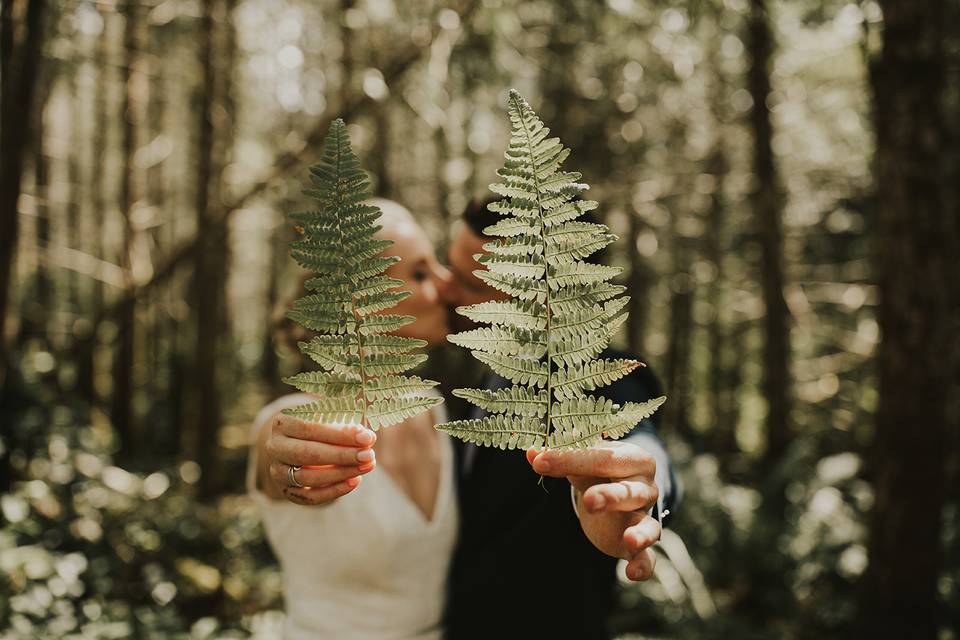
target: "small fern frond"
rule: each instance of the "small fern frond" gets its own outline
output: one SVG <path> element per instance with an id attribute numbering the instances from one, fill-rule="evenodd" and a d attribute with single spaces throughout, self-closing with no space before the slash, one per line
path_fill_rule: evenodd
<path id="1" fill-rule="evenodd" d="M 540 419 L 500 415 L 493 415 L 478 419 L 454 421 L 437 425 L 437 429 L 468 442 L 484 446 L 490 446 L 505 449 L 542 447 L 545 441 L 544 423 Z"/>
<path id="2" fill-rule="evenodd" d="M 409 396 L 411 397 L 388 398 L 380 399 L 371 403 L 367 410 L 367 418 L 370 422 L 371 428 L 375 430 L 383 426 L 389 426 L 400 422 L 442 402 L 442 398 L 435 396 Z"/>
<path id="3" fill-rule="evenodd" d="M 492 415 L 485 418 L 447 423 L 436 427 L 468 442 L 498 447 L 531 446 L 577 448 L 590 446 L 605 437 L 618 439 L 661 405 L 664 399 L 618 406 L 606 399 L 584 394 L 625 376 L 642 364 L 632 360 L 596 360 L 626 319 L 624 287 L 609 282 L 621 269 L 588 263 L 582 260 L 617 240 L 605 225 L 576 220 L 599 204 L 578 198 L 588 187 L 577 172 L 559 170 L 570 153 L 542 122 L 518 93 L 512 90 L 508 101 L 511 135 L 497 183 L 489 188 L 504 198 L 488 207 L 505 217 L 483 231 L 495 240 L 482 245 L 486 253 L 474 257 L 484 268 L 473 271 L 479 279 L 512 298 L 457 308 L 458 313 L 487 326 L 449 336 L 448 341 L 471 350 L 473 356 L 516 385 L 502 390 L 458 389 L 453 392 Z"/>
<path id="4" fill-rule="evenodd" d="M 493 391 L 485 389 L 454 389 L 453 394 L 468 401 L 490 413 L 503 413 L 508 412 L 521 416 L 542 417 L 546 414 L 547 404 L 547 396 L 544 390 L 536 391 L 526 386 L 515 386 Z"/>
<path id="5" fill-rule="evenodd" d="M 578 420 L 568 420 L 558 428 L 555 438 L 555 446 L 565 448 L 589 448 L 603 439 L 617 439 L 628 433 L 640 421 L 649 417 L 665 402 L 666 398 L 662 396 L 642 403 L 628 403 L 621 407 L 606 406 L 612 412 L 601 417 L 588 413 Z"/>
<path id="6" fill-rule="evenodd" d="M 375 224 L 382 212 L 366 202 L 370 197 L 368 180 L 352 150 L 343 120 L 336 120 L 325 139 L 321 163 L 310 168 L 312 187 L 304 192 L 319 201 L 319 209 L 291 215 L 298 226 L 300 237 L 291 244 L 291 256 L 302 266 L 316 274 L 305 283 L 310 293 L 296 301 L 287 316 L 319 334 L 299 344 L 300 350 L 320 366 L 321 371 L 300 373 L 284 381 L 307 393 L 318 395 L 318 400 L 284 411 L 289 415 L 313 422 L 360 423 L 373 429 L 403 421 L 441 402 L 439 397 L 427 393 L 438 383 L 413 376 L 398 375 L 426 361 L 426 355 L 418 352 L 427 341 L 390 334 L 415 320 L 409 316 L 383 314 L 412 293 L 398 289 L 404 282 L 386 275 L 385 270 L 401 258 L 382 254 L 393 242 L 373 237 L 382 228 Z"/>

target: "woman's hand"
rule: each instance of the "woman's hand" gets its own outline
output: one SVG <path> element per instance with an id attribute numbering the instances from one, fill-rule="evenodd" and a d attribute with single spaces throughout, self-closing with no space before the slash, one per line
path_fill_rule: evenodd
<path id="1" fill-rule="evenodd" d="M 258 483 L 272 499 L 285 499 L 300 505 L 318 505 L 327 504 L 350 492 L 358 486 L 362 475 L 375 468 L 375 457 L 372 446 L 376 440 L 375 432 L 358 425 L 340 426 L 308 422 L 277 413 L 262 430 L 258 444 Z M 297 488 L 292 480 L 303 486 Z M 292 472 L 291 467 L 301 467 Z"/>

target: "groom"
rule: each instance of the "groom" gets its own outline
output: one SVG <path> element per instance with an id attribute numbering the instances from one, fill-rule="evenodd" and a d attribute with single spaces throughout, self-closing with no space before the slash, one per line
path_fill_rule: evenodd
<path id="1" fill-rule="evenodd" d="M 608 639 L 605 620 L 615 601 L 615 568 L 618 557 L 627 560 L 626 576 L 635 581 L 651 577 L 656 559 L 651 546 L 660 538 L 662 520 L 673 507 L 678 488 L 670 463 L 653 421 L 647 419 L 620 441 L 604 443 L 584 451 L 508 452 L 457 442 L 461 520 L 460 536 L 450 569 L 445 625 L 447 637 L 453 640 L 477 638 L 539 638 Z M 451 308 L 505 297 L 472 274 L 479 267 L 473 255 L 483 253 L 484 229 L 500 218 L 486 209 L 487 201 L 470 203 L 449 248 L 449 266 L 455 277 L 440 293 Z M 597 392 L 616 403 L 645 401 L 660 394 L 659 382 L 649 369 L 641 368 Z M 509 383 L 491 374 L 486 387 L 494 390 Z M 608 349 L 600 357 L 631 357 Z"/>

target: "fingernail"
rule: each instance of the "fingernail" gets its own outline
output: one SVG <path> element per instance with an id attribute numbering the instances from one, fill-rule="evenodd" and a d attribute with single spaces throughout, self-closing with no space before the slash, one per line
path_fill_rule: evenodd
<path id="1" fill-rule="evenodd" d="M 357 477 L 353 477 L 346 480 L 346 484 L 351 488 L 356 487 L 359 483 L 361 478 Z"/>
<path id="2" fill-rule="evenodd" d="M 596 497 L 593 501 L 593 506 L 591 510 L 594 511 L 599 511 L 603 509 L 606 503 L 606 500 L 604 496 L 601 495 Z"/>
<path id="3" fill-rule="evenodd" d="M 356 458 L 358 462 L 365 463 L 373 461 L 375 456 L 374 452 L 370 449 L 363 449 L 356 454 Z"/>
<path id="4" fill-rule="evenodd" d="M 355 439 L 357 443 L 364 446 L 368 446 L 372 444 L 375 438 L 373 432 L 368 430 L 364 428 L 360 430 L 356 433 Z"/>
<path id="5" fill-rule="evenodd" d="M 357 470 L 360 472 L 367 472 L 373 469 L 375 465 L 371 462 L 357 466 Z"/>

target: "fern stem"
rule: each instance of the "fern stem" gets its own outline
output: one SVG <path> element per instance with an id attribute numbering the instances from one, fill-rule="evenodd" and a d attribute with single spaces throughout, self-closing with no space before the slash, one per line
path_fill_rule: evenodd
<path id="1" fill-rule="evenodd" d="M 547 399 L 545 422 L 544 449 L 550 449 L 552 393 L 552 359 L 550 334 L 551 320 L 549 265 L 546 238 L 545 224 L 543 218 L 544 211 L 540 200 L 541 196 L 541 187 L 537 172 L 535 151 L 530 132 L 527 127 L 523 102 L 517 94 L 511 97 L 517 106 L 517 111 L 521 114 L 520 123 L 527 141 L 533 180 L 536 188 L 540 227 L 540 241 L 543 247 L 544 265 L 545 293 L 546 326 L 545 326 L 547 345 L 547 379 L 546 383 Z"/>
<path id="2" fill-rule="evenodd" d="M 361 380 L 360 391 L 362 406 L 361 424 L 365 427 L 370 428 L 368 422 L 367 417 L 368 401 L 366 393 L 367 379 L 365 374 L 363 365 L 364 357 L 361 327 L 363 321 L 357 312 L 356 303 L 356 296 L 351 296 L 351 303 L 353 306 L 353 312 L 355 320 L 355 328 L 358 348 L 359 366 L 359 371 Z"/>
<path id="3" fill-rule="evenodd" d="M 357 342 L 357 350 L 359 362 L 360 384 L 360 393 L 362 405 L 361 424 L 369 429 L 367 418 L 368 401 L 366 394 L 367 379 L 364 370 L 364 362 L 363 344 L 361 328 L 362 324 L 362 317 L 357 308 L 357 298 L 355 294 L 351 294 L 351 310 L 354 320 L 354 332 Z M 335 175 L 339 177 L 341 173 L 341 162 L 343 154 L 343 144 L 342 136 L 337 136 L 336 170 Z M 338 179 L 336 188 L 337 210 L 342 208 L 344 200 L 341 189 L 342 181 Z M 343 246 L 345 241 L 341 221 L 338 217 L 336 226 L 339 238 L 338 246 Z M 347 349 L 349 354 L 349 346 Z"/>

